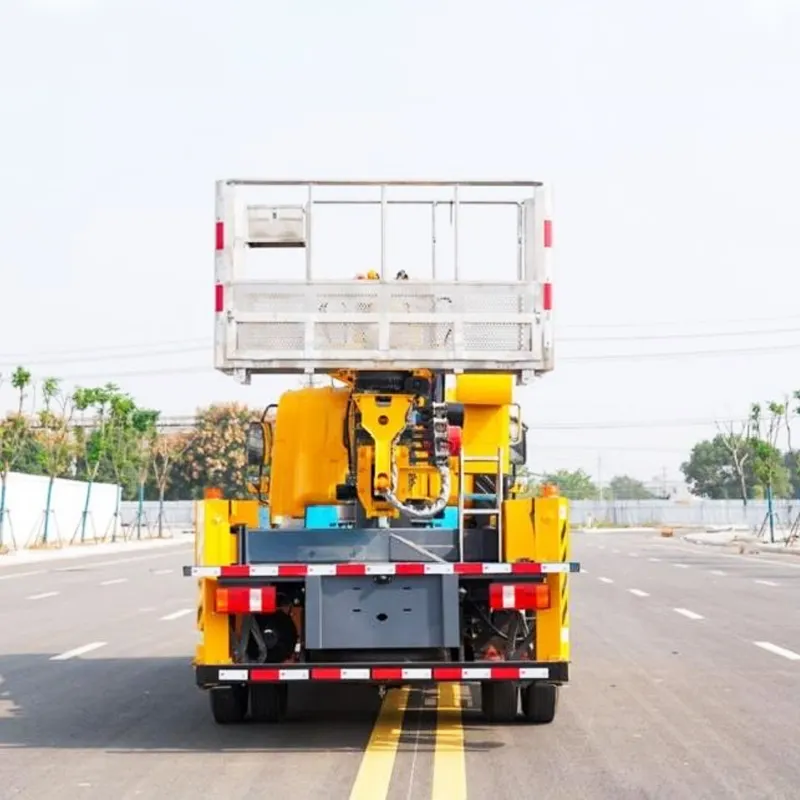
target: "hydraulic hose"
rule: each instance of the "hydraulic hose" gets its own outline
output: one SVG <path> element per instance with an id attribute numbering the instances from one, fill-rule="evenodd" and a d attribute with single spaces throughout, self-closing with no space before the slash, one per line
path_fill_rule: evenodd
<path id="1" fill-rule="evenodd" d="M 392 469 L 390 485 L 384 495 L 385 499 L 397 510 L 415 519 L 431 519 L 444 510 L 450 497 L 451 487 L 451 475 L 448 462 L 437 467 L 441 480 L 439 495 L 436 499 L 421 506 L 410 506 L 401 502 L 396 494 L 399 478 L 399 470 L 395 456 L 395 449 L 404 431 L 400 431 L 391 444 L 392 458 Z"/>

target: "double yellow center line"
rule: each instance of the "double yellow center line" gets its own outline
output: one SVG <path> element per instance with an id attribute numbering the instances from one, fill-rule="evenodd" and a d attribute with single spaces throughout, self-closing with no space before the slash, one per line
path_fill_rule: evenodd
<path id="1" fill-rule="evenodd" d="M 349 800 L 384 800 L 388 795 L 392 779 L 397 752 L 402 739 L 404 719 L 411 691 L 408 687 L 388 691 L 369 739 Z M 462 688 L 460 684 L 442 683 L 437 688 L 437 719 L 433 768 L 433 781 L 432 800 L 467 800 L 464 743 L 464 732 L 462 722 Z"/>

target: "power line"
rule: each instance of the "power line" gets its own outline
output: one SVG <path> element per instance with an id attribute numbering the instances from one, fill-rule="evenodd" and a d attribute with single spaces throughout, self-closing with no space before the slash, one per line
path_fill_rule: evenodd
<path id="1" fill-rule="evenodd" d="M 716 357 L 739 356 L 749 353 L 771 354 L 800 350 L 800 342 L 794 343 L 745 348 L 736 348 L 666 352 L 620 353 L 576 356 L 561 356 L 557 362 L 631 361 L 695 358 L 712 356 Z M 212 373 L 214 367 L 202 365 L 184 365 L 167 367 L 115 372 L 64 374 L 58 376 L 64 380 L 117 380 L 126 378 L 162 375 Z"/>

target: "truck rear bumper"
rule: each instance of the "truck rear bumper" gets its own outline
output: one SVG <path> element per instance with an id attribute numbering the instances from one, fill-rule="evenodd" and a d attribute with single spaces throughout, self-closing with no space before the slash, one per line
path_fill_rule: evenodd
<path id="1" fill-rule="evenodd" d="M 367 664 L 351 663 L 263 665 L 259 664 L 195 665 L 196 682 L 201 688 L 256 683 L 277 683 L 336 682 L 378 684 L 418 684 L 448 682 L 512 681 L 522 683 L 530 683 L 540 681 L 559 684 L 568 682 L 569 662 L 502 662 L 448 662 L 414 665 L 407 663 Z"/>

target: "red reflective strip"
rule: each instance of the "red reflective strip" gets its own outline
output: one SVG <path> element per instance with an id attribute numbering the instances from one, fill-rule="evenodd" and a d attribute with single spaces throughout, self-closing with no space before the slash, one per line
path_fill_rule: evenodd
<path id="1" fill-rule="evenodd" d="M 279 681 L 280 677 L 280 670 L 276 669 L 252 669 L 250 672 L 251 681 L 258 682 L 272 682 Z"/>
<path id="2" fill-rule="evenodd" d="M 422 563 L 401 563 L 395 565 L 395 574 L 399 576 L 420 575 L 425 575 L 425 565 Z"/>
<path id="3" fill-rule="evenodd" d="M 515 680 L 519 679 L 519 667 L 491 667 L 491 680 Z"/>
<path id="4" fill-rule="evenodd" d="M 233 565 L 231 566 L 225 566 L 221 568 L 221 577 L 250 577 L 250 565 Z"/>
<path id="5" fill-rule="evenodd" d="M 547 311 L 552 310 L 553 306 L 553 288 L 552 283 L 547 282 L 543 284 L 543 309 Z"/>
<path id="6" fill-rule="evenodd" d="M 281 577 L 305 577 L 307 573 L 307 565 L 303 564 L 283 564 L 278 566 L 278 575 Z"/>
<path id="7" fill-rule="evenodd" d="M 551 219 L 545 219 L 544 222 L 543 239 L 545 248 L 551 248 L 553 245 L 553 224 Z"/>
<path id="8" fill-rule="evenodd" d="M 541 564 L 533 562 L 518 562 L 511 565 L 511 570 L 513 574 L 520 574 L 524 575 L 537 574 L 541 574 Z"/>
<path id="9" fill-rule="evenodd" d="M 466 563 L 462 562 L 454 564 L 454 570 L 456 574 L 463 575 L 479 575 L 483 574 L 483 565 L 480 563 Z"/>
<path id="10" fill-rule="evenodd" d="M 445 667 L 440 668 L 434 668 L 433 673 L 433 680 L 446 681 L 461 681 L 463 672 L 461 668 Z"/>
<path id="11" fill-rule="evenodd" d="M 375 680 L 402 680 L 402 668 L 373 668 L 371 671 L 372 679 Z"/>
<path id="12" fill-rule="evenodd" d="M 341 668 L 313 668 L 311 672 L 311 680 L 320 680 L 337 681 L 341 680 Z"/>
<path id="13" fill-rule="evenodd" d="M 339 576 L 362 576 L 366 574 L 366 564 L 341 564 L 336 566 L 336 574 Z"/>
<path id="14" fill-rule="evenodd" d="M 224 222 L 220 221 L 216 221 L 215 228 L 215 247 L 216 251 L 224 250 Z"/>
<path id="15" fill-rule="evenodd" d="M 221 284 L 215 284 L 215 313 L 219 313 L 223 312 L 224 308 L 224 286 Z"/>

